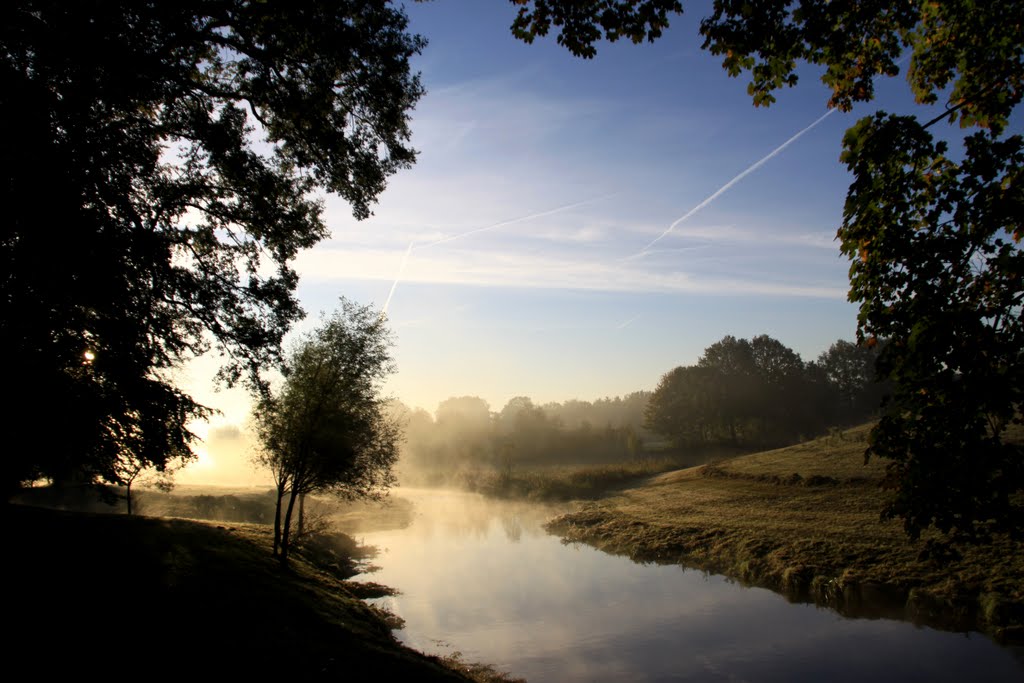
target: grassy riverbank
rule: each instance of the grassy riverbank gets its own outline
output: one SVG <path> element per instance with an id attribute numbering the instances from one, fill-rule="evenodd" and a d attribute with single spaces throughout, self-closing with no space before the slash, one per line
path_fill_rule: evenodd
<path id="1" fill-rule="evenodd" d="M 961 559 L 939 563 L 918 558 L 922 544 L 907 541 L 898 522 L 881 522 L 878 517 L 885 495 L 878 486 L 884 465 L 880 462 L 862 463 L 868 426 L 803 444 L 659 475 L 636 487 L 553 520 L 548 528 L 572 542 L 583 542 L 639 560 L 678 563 L 730 576 L 747 583 L 776 589 L 797 600 L 812 600 L 851 615 L 902 617 L 949 629 L 980 629 L 1000 638 L 1017 642 L 1024 640 L 1024 545 L 1000 538 L 993 547 L 967 549 Z"/>
<path id="2" fill-rule="evenodd" d="M 286 572 L 270 557 L 268 528 L 258 525 L 221 525 L 191 521 L 74 513 L 9 505 L 4 510 L 8 552 L 5 606 L 9 632 L 8 651 L 25 667 L 36 668 L 47 677 L 102 675 L 212 678 L 216 676 L 260 680 L 281 676 L 308 679 L 452 681 L 497 680 L 487 669 L 427 656 L 403 646 L 391 634 L 388 616 L 362 602 L 382 587 L 350 582 L 299 557 Z"/>
<path id="3" fill-rule="evenodd" d="M 601 465 L 581 465 L 517 467 L 506 470 L 480 469 L 462 472 L 456 480 L 458 487 L 476 493 L 497 498 L 517 499 L 540 502 L 561 502 L 573 500 L 591 500 L 642 481 L 653 475 L 678 469 L 681 464 L 676 460 L 664 458 L 650 458 L 625 463 Z"/>
<path id="4" fill-rule="evenodd" d="M 234 488 L 194 485 L 183 485 L 166 492 L 150 488 L 138 488 L 133 495 L 134 513 L 152 517 L 169 517 L 213 521 L 231 524 L 244 523 L 272 525 L 277 497 L 273 489 L 245 487 Z M 400 528 L 409 525 L 414 512 L 409 501 L 391 495 L 382 501 L 346 501 L 331 497 L 310 495 L 306 501 L 306 518 L 322 520 L 332 528 L 348 533 Z M 13 498 L 13 502 L 34 506 L 98 513 L 125 513 L 124 488 L 107 486 L 108 500 L 104 501 L 94 486 L 80 487 L 38 487 L 25 489 Z"/>

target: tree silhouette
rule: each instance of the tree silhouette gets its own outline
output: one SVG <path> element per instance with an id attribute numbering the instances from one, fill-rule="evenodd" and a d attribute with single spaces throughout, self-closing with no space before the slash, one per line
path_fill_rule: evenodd
<path id="1" fill-rule="evenodd" d="M 262 448 L 256 459 L 273 470 L 277 491 L 274 550 L 286 564 L 291 546 L 291 521 L 297 499 L 314 492 L 325 492 L 351 499 L 380 497 L 395 481 L 391 470 L 398 456 L 399 427 L 387 411 L 386 400 L 380 395 L 380 383 L 394 370 L 389 351 L 391 342 L 384 319 L 369 308 L 342 299 L 342 308 L 295 345 L 284 366 L 284 380 L 279 390 L 268 392 L 255 410 L 254 418 Z M 282 511 L 282 498 L 288 493 L 287 507 Z"/>
<path id="2" fill-rule="evenodd" d="M 851 423 L 877 413 L 881 406 L 883 397 L 888 391 L 888 382 L 879 381 L 876 365 L 879 354 L 884 344 L 875 344 L 870 348 L 864 344 L 859 345 L 845 340 L 838 340 L 819 356 L 817 364 L 838 393 L 840 420 L 845 423 Z"/>
<path id="3" fill-rule="evenodd" d="M 649 400 L 646 411 L 646 426 L 657 433 L 670 437 L 678 447 L 690 447 L 717 440 L 717 435 L 721 428 L 723 411 L 722 402 L 723 386 L 720 369 L 704 366 L 676 367 L 663 376 Z"/>
<path id="4" fill-rule="evenodd" d="M 675 368 L 662 377 L 646 408 L 646 427 L 669 437 L 682 449 L 714 445 L 729 445 L 746 448 L 777 446 L 822 433 L 837 420 L 844 424 L 866 419 L 876 412 L 880 401 L 880 386 L 872 381 L 875 353 L 840 340 L 818 363 L 804 363 L 797 353 L 769 335 L 759 335 L 750 340 L 736 338 L 730 335 L 707 347 L 695 366 Z"/>
<path id="5" fill-rule="evenodd" d="M 225 358 L 221 379 L 261 388 L 260 368 L 277 363 L 282 335 L 302 314 L 293 293 L 298 279 L 290 264 L 295 255 L 327 235 L 314 189 L 337 193 L 349 202 L 357 219 L 366 217 L 390 174 L 413 163 L 407 115 L 423 91 L 408 61 L 425 43 L 406 32 L 406 17 L 386 3 L 355 0 L 307 3 L 237 0 L 162 3 L 13 0 L 0 8 L 0 122 L 8 137 L 1 151 L 0 201 L 5 209 L 0 244 L 0 353 L 7 360 L 13 405 L 3 413 L 5 431 L 51 432 L 40 448 L 6 448 L 3 459 L 3 485 L 8 492 L 28 479 L 69 476 L 108 478 L 114 461 L 128 450 L 146 466 L 160 467 L 177 454 L 191 457 L 189 422 L 210 412 L 171 384 L 169 372 L 182 361 L 214 348 Z M 63 425 L 55 434 L 46 425 L 59 414 Z"/>

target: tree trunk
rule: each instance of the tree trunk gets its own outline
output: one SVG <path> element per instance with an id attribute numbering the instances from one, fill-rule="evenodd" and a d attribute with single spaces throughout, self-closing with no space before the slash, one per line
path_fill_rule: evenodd
<path id="1" fill-rule="evenodd" d="M 285 489 L 285 483 L 283 479 L 277 486 L 277 491 L 275 511 L 274 524 L 273 551 L 272 553 L 274 557 L 278 556 L 281 540 L 281 513 L 282 501 Z"/>
<path id="2" fill-rule="evenodd" d="M 304 511 L 305 493 L 299 495 L 298 521 L 296 537 L 301 543 L 304 532 Z"/>
<path id="3" fill-rule="evenodd" d="M 288 558 L 290 547 L 290 532 L 291 520 L 297 495 L 294 485 L 290 492 L 288 505 L 283 526 L 280 553 L 280 560 L 282 565 L 286 565 Z"/>
<path id="4" fill-rule="evenodd" d="M 133 513 L 132 502 L 131 481 L 126 486 L 126 497 L 127 511 L 127 515 L 131 516 Z"/>

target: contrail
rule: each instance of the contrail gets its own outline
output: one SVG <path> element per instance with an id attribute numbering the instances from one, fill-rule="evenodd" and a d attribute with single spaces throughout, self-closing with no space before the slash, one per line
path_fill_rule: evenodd
<path id="1" fill-rule="evenodd" d="M 540 212 L 500 222 L 454 235 L 438 239 L 415 247 L 415 240 L 410 243 L 404 255 L 396 278 L 392 285 L 384 305 L 381 310 L 380 317 L 384 317 L 398 285 L 412 251 L 435 246 L 478 233 L 521 222 L 553 214 L 573 208 L 607 199 L 620 193 L 616 192 L 585 200 L 564 205 Z"/>
<path id="2" fill-rule="evenodd" d="M 620 330 L 624 329 L 630 325 L 642 316 L 642 313 L 638 313 L 632 317 L 616 326 L 616 329 Z"/>
<path id="3" fill-rule="evenodd" d="M 576 207 L 604 200 L 615 196 L 620 193 L 613 193 L 561 206 L 540 212 L 496 223 L 462 233 L 442 238 L 419 246 L 416 250 L 435 246 L 482 232 L 568 210 Z"/>
<path id="4" fill-rule="evenodd" d="M 829 109 L 826 113 L 798 132 L 768 154 L 740 173 L 681 217 L 676 220 L 660 235 L 649 243 L 641 250 L 629 258 L 633 259 L 646 255 L 651 247 L 668 235 L 680 224 L 704 208 L 744 178 L 758 169 L 806 133 L 810 131 L 835 112 L 835 109 Z"/>
<path id="5" fill-rule="evenodd" d="M 380 313 L 380 318 L 383 319 L 386 315 L 388 307 L 393 297 L 407 263 L 410 255 L 414 247 L 415 241 L 411 241 L 402 259 L 398 273 L 395 280 L 392 285 L 388 295 Z"/>

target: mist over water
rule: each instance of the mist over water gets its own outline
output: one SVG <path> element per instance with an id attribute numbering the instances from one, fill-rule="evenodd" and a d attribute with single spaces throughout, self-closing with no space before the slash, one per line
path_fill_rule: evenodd
<path id="1" fill-rule="evenodd" d="M 362 542 L 380 548 L 373 562 L 379 570 L 361 577 L 397 588 L 402 594 L 377 601 L 404 619 L 407 626 L 396 634 L 410 646 L 442 656 L 459 650 L 467 659 L 489 663 L 531 681 L 781 681 L 804 680 L 855 681 L 1024 681 L 1024 657 L 977 634 L 945 633 L 897 621 L 847 619 L 827 609 L 792 604 L 771 591 L 740 586 L 720 577 L 672 566 L 642 565 L 583 546 L 567 546 L 541 528 L 542 523 L 565 508 L 485 499 L 477 495 L 446 490 L 402 489 L 393 494 L 411 500 L 416 507 L 412 524 L 404 529 L 357 534 Z"/>

